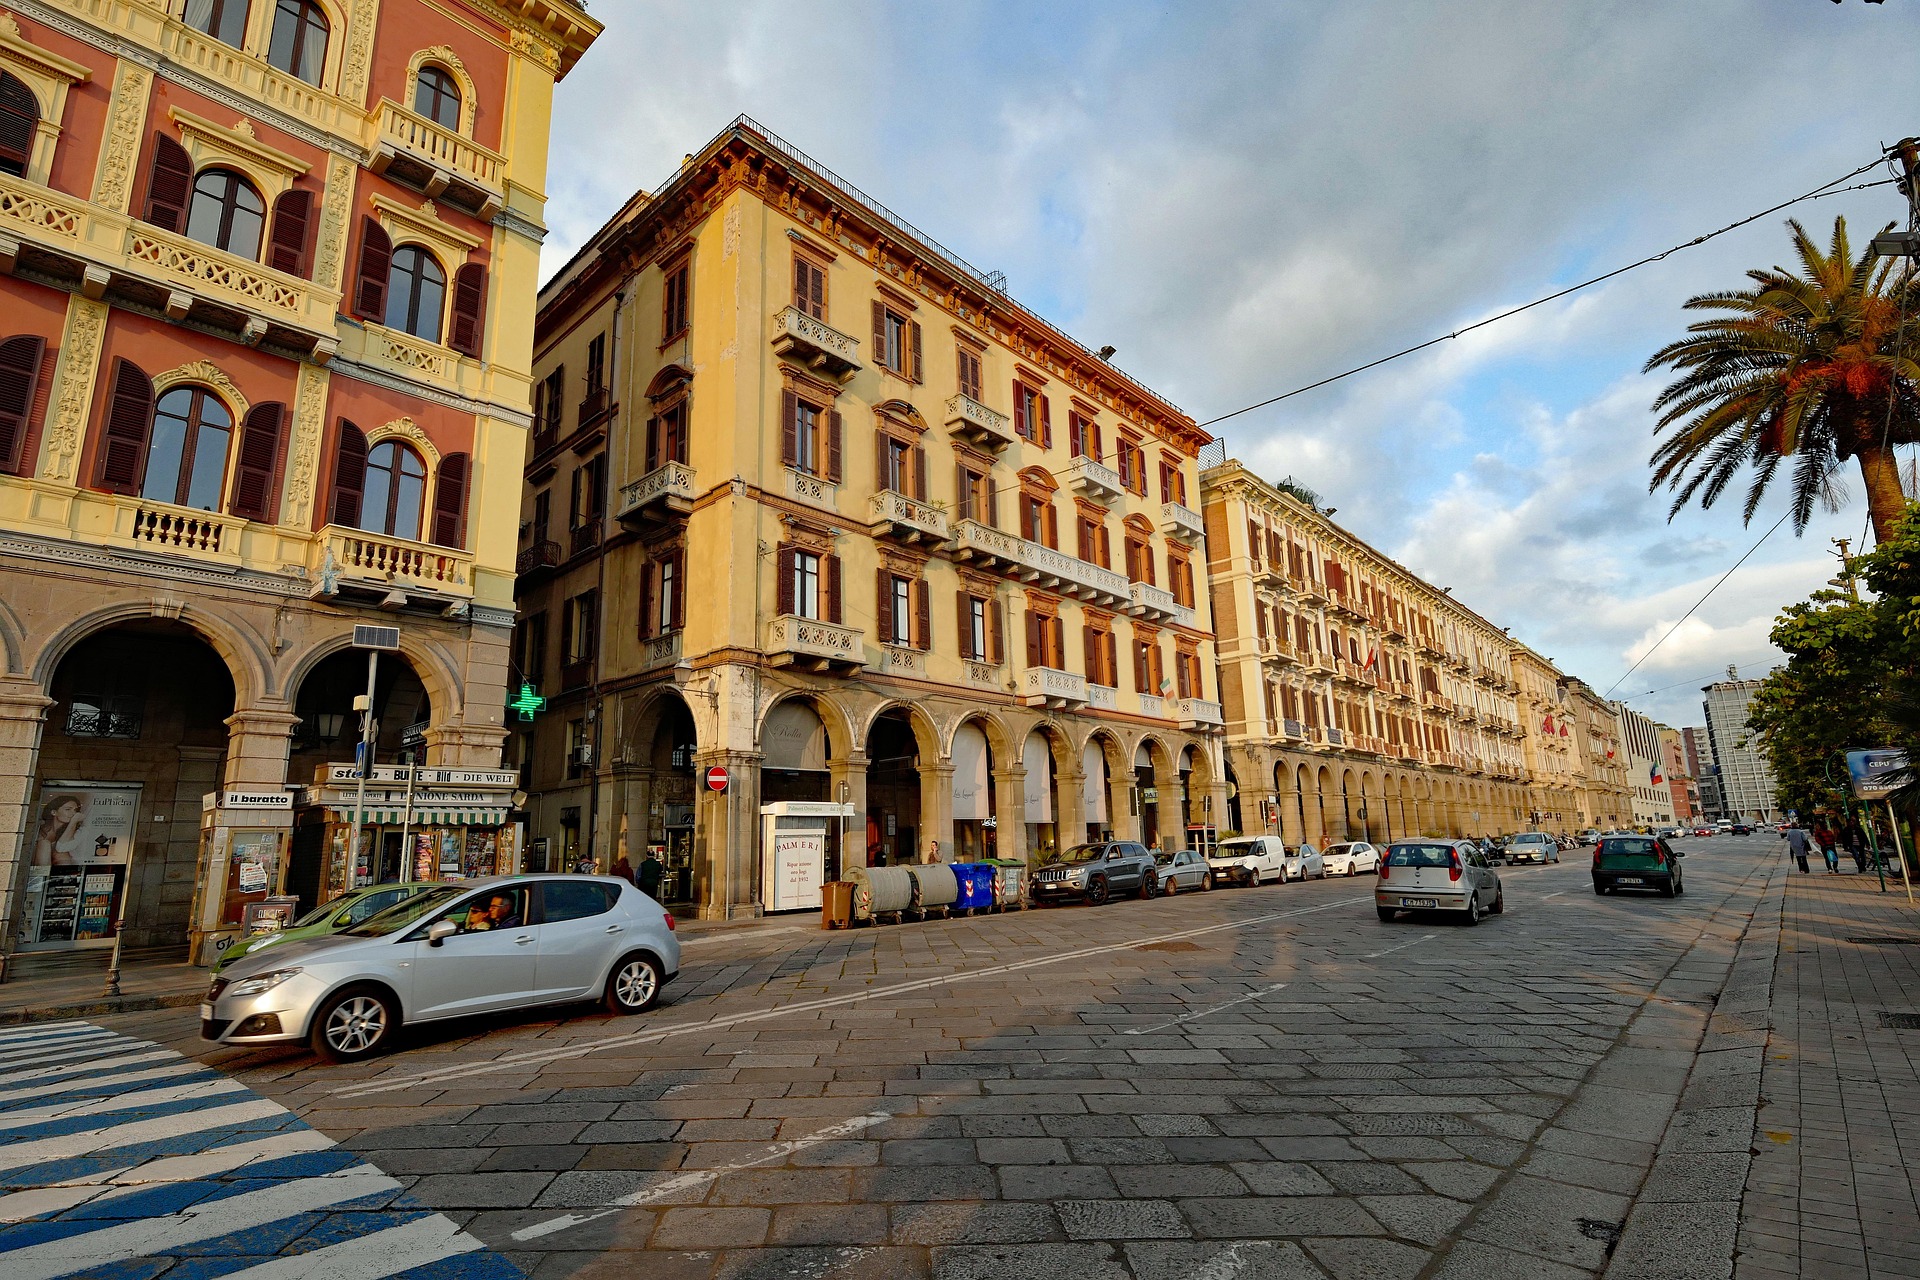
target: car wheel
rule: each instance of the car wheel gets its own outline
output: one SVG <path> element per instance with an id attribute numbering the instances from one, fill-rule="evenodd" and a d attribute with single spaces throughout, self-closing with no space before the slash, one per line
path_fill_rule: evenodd
<path id="1" fill-rule="evenodd" d="M 1674 883 L 1670 880 L 1666 885 L 1662 886 L 1660 890 L 1661 896 L 1671 899 L 1676 896 L 1676 888 Z"/>
<path id="2" fill-rule="evenodd" d="M 1150 871 L 1145 874 L 1137 891 L 1138 899 L 1147 900 L 1158 896 L 1159 888 L 1157 874 Z"/>
<path id="3" fill-rule="evenodd" d="M 1395 920 L 1396 913 L 1393 909 L 1376 905 L 1376 910 L 1379 920 L 1384 923 L 1389 923 Z"/>
<path id="4" fill-rule="evenodd" d="M 1104 877 L 1094 877 L 1089 882 L 1086 892 L 1086 900 L 1089 904 L 1097 906 L 1103 904 L 1108 900 L 1109 894 L 1107 882 Z"/>
<path id="5" fill-rule="evenodd" d="M 1242 883 L 1244 887 L 1253 888 L 1257 888 L 1261 886 L 1262 882 L 1262 876 L 1259 868 L 1253 868 Z"/>
<path id="6" fill-rule="evenodd" d="M 1203 873 L 1200 883 L 1200 887 L 1202 891 L 1209 891 L 1214 887 L 1212 874 L 1209 870 L 1208 872 Z"/>
<path id="7" fill-rule="evenodd" d="M 363 1060 L 381 1050 L 391 1038 L 399 1022 L 398 1011 L 390 997 L 373 987 L 348 988 L 332 996 L 322 1005 L 311 1024 L 310 1045 L 315 1054 L 328 1062 L 341 1063 Z"/>
<path id="8" fill-rule="evenodd" d="M 1676 879 L 1674 883 L 1674 896 L 1682 896 L 1684 892 L 1684 884 L 1683 879 Z"/>
<path id="9" fill-rule="evenodd" d="M 1162 893 L 1169 897 L 1176 896 L 1178 892 L 1178 875 L 1170 874 L 1162 887 Z"/>
<path id="10" fill-rule="evenodd" d="M 1607 892 L 1606 886 L 1595 882 L 1594 891 L 1597 896 L 1604 896 Z"/>
<path id="11" fill-rule="evenodd" d="M 604 1000 L 609 1012 L 618 1015 L 643 1013 L 657 1002 L 663 985 L 657 963 L 647 956 L 635 954 L 625 957 L 616 965 L 608 980 Z"/>
<path id="12" fill-rule="evenodd" d="M 1469 894 L 1469 900 L 1466 908 L 1464 923 L 1470 927 L 1479 925 L 1482 919 L 1477 893 Z"/>
<path id="13" fill-rule="evenodd" d="M 1498 893 L 1491 908 L 1490 913 L 1496 915 L 1500 915 L 1504 913 L 1504 894 L 1503 890 Z"/>
<path id="14" fill-rule="evenodd" d="M 1345 875 L 1350 878 L 1354 877 L 1357 873 L 1357 859 L 1349 858 L 1346 865 Z"/>

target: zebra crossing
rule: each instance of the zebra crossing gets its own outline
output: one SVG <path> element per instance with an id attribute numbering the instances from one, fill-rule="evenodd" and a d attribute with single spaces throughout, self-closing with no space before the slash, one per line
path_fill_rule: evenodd
<path id="1" fill-rule="evenodd" d="M 95 1277 L 117 1280 L 292 1280 L 296 1277 L 357 1280 L 403 1275 L 431 1280 L 519 1280 L 522 1272 L 446 1218 L 408 1200 L 402 1185 L 302 1123 L 292 1113 L 200 1063 L 158 1046 L 76 1021 L 0 1030 L 0 1277 L 11 1280 Z"/>

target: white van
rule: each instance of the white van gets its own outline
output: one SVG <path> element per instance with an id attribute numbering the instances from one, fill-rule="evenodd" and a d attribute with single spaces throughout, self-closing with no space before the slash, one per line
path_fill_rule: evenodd
<path id="1" fill-rule="evenodd" d="M 1243 836 L 1220 841 L 1207 860 L 1216 883 L 1250 886 L 1285 880 L 1287 856 L 1284 843 L 1276 836 Z"/>

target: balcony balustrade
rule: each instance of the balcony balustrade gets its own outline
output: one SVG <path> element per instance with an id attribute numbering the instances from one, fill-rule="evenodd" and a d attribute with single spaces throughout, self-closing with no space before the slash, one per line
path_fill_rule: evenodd
<path id="1" fill-rule="evenodd" d="M 1335 669 L 1335 660 L 1330 654 L 1316 650 L 1306 656 L 1304 665 L 1312 671 L 1324 674 L 1332 674 Z"/>
<path id="2" fill-rule="evenodd" d="M 1204 539 L 1204 527 L 1201 516 L 1196 512 L 1180 503 L 1170 501 L 1162 504 L 1161 530 L 1167 537 L 1190 546 L 1196 545 Z"/>
<path id="3" fill-rule="evenodd" d="M 1090 701 L 1087 682 L 1083 675 L 1049 667 L 1030 667 L 1025 670 L 1021 685 L 1021 701 L 1025 706 L 1061 709 L 1083 706 Z"/>
<path id="4" fill-rule="evenodd" d="M 600 545 L 602 538 L 600 516 L 596 514 L 589 517 L 587 522 L 574 526 L 570 531 L 570 554 L 579 555 Z"/>
<path id="5" fill-rule="evenodd" d="M 1300 721 L 1292 719 L 1282 719 L 1282 735 L 1289 740 L 1300 740 L 1304 738 L 1304 727 Z"/>
<path id="6" fill-rule="evenodd" d="M 997 453 L 1014 443 L 1016 437 L 1009 417 L 991 409 L 969 396 L 957 393 L 946 401 L 946 425 L 950 434 L 978 447 Z"/>
<path id="7" fill-rule="evenodd" d="M 1089 682 L 1087 689 L 1090 707 L 1097 710 L 1117 710 L 1118 706 L 1117 690 L 1110 686 Z"/>
<path id="8" fill-rule="evenodd" d="M 310 570 L 328 596 L 345 587 L 471 598 L 474 556 L 469 552 L 330 525 L 324 528 L 316 544 L 318 555 Z"/>
<path id="9" fill-rule="evenodd" d="M 793 306 L 789 306 L 774 314 L 772 343 L 776 354 L 842 382 L 851 378 L 862 366 L 858 356 L 859 340 L 837 330 Z"/>
<path id="10" fill-rule="evenodd" d="M 1119 473 L 1092 458 L 1077 455 L 1070 464 L 1065 478 L 1071 490 L 1096 500 L 1109 502 L 1122 500 L 1125 490 Z"/>
<path id="11" fill-rule="evenodd" d="M 671 666 L 679 661 L 682 655 L 682 643 L 683 631 L 675 630 L 666 634 L 640 641 L 640 670 L 650 670 Z"/>
<path id="12" fill-rule="evenodd" d="M 1129 584 L 1130 605 L 1127 612 L 1137 617 L 1147 617 L 1163 620 L 1171 619 L 1177 606 L 1173 596 L 1169 591 L 1149 583 L 1136 581 Z"/>
<path id="13" fill-rule="evenodd" d="M 1347 736 L 1344 730 L 1329 726 L 1324 731 L 1326 741 L 1328 745 L 1338 747 L 1346 746 Z"/>
<path id="14" fill-rule="evenodd" d="M 668 462 L 621 488 L 616 518 L 624 523 L 634 524 L 685 518 L 691 511 L 695 495 L 696 471 L 682 462 Z"/>
<path id="15" fill-rule="evenodd" d="M 787 614 L 775 617 L 768 624 L 765 651 L 775 665 L 820 672 L 848 672 L 865 667 L 863 636 L 859 629 Z"/>
<path id="16" fill-rule="evenodd" d="M 504 206 L 506 157 L 391 100 L 383 99 L 374 112 L 369 168 L 418 189 L 431 198 L 449 197 L 484 220 L 492 218 Z"/>
<path id="17" fill-rule="evenodd" d="M 1181 728 L 1190 731 L 1203 731 L 1222 728 L 1224 724 L 1222 707 L 1218 702 L 1199 698 L 1190 697 L 1177 700 L 1177 718 Z"/>
<path id="18" fill-rule="evenodd" d="M 945 510 L 931 503 L 911 498 L 894 490 L 884 490 L 873 495 L 872 505 L 875 517 L 871 530 L 874 536 L 890 538 L 910 545 L 925 542 L 935 544 L 945 543 L 950 535 L 948 516 Z"/>
<path id="19" fill-rule="evenodd" d="M 124 546 L 143 551 L 188 556 L 197 560 L 208 560 L 237 566 L 240 562 L 240 528 L 245 522 L 207 511 L 139 500 L 121 499 L 114 514 L 114 540 Z"/>
<path id="20" fill-rule="evenodd" d="M 960 520 L 954 529 L 956 558 L 998 568 L 1023 581 L 1108 607 L 1122 606 L 1132 601 L 1125 576 L 1029 540 L 1023 539 L 972 520 Z"/>
<path id="21" fill-rule="evenodd" d="M 1328 598 L 1328 591 L 1324 584 L 1310 577 L 1289 577 L 1289 584 L 1296 595 L 1309 601 L 1326 602 Z"/>
<path id="22" fill-rule="evenodd" d="M 565 558 L 563 549 L 559 543 L 550 539 L 541 539 L 519 552 L 516 561 L 516 575 L 526 577 L 545 572 L 557 567 Z"/>
<path id="23" fill-rule="evenodd" d="M 1151 718 L 1171 721 L 1172 717 L 1168 699 L 1155 695 L 1141 693 L 1137 697 L 1141 715 Z"/>

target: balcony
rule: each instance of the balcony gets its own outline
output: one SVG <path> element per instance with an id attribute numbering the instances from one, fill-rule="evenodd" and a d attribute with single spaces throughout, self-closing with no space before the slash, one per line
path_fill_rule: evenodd
<path id="1" fill-rule="evenodd" d="M 445 198 L 488 221 L 505 205 L 505 156 L 385 98 L 377 106 L 368 168 L 436 199 Z"/>
<path id="2" fill-rule="evenodd" d="M 1048 667 L 1029 667 L 1024 673 L 1021 685 L 1021 701 L 1025 706 L 1064 709 L 1087 705 L 1090 700 L 1086 678 L 1079 674 Z"/>
<path id="3" fill-rule="evenodd" d="M 1067 485 L 1075 492 L 1092 499 L 1107 502 L 1118 501 L 1124 497 L 1125 490 L 1118 472 L 1093 459 L 1078 455 L 1071 462 L 1066 474 Z"/>
<path id="4" fill-rule="evenodd" d="M 668 462 L 621 488 L 616 518 L 624 524 L 636 525 L 683 519 L 691 513 L 695 494 L 696 471 L 685 463 Z"/>
<path id="5" fill-rule="evenodd" d="M 404 595 L 395 601 L 395 592 L 431 598 L 471 599 L 474 556 L 470 552 L 328 525 L 316 543 L 318 558 L 309 570 L 318 580 L 317 595 L 331 596 L 346 588 L 380 592 L 389 608 L 407 603 Z"/>
<path id="6" fill-rule="evenodd" d="M 1366 622 L 1366 617 L 1357 598 L 1343 593 L 1330 591 L 1328 595 L 1329 609 L 1353 621 Z"/>
<path id="7" fill-rule="evenodd" d="M 1291 577 L 1289 583 L 1295 594 L 1304 599 L 1324 603 L 1328 598 L 1328 591 L 1323 583 L 1310 577 Z"/>
<path id="8" fill-rule="evenodd" d="M 1129 584 L 1130 604 L 1127 611 L 1135 617 L 1149 617 L 1161 620 L 1170 620 L 1179 606 L 1169 591 L 1149 583 L 1136 581 Z"/>
<path id="9" fill-rule="evenodd" d="M 667 634 L 642 640 L 640 644 L 639 666 L 642 671 L 671 666 L 679 661 L 682 655 L 682 643 L 683 631 L 675 630 Z"/>
<path id="10" fill-rule="evenodd" d="M 114 499 L 112 541 L 135 551 L 187 556 L 197 560 L 219 562 L 237 567 L 241 564 L 240 532 L 246 522 L 213 512 L 130 498 Z"/>
<path id="11" fill-rule="evenodd" d="M 945 510 L 930 503 L 914 499 L 893 490 L 884 490 L 873 495 L 872 502 L 875 520 L 871 528 L 872 536 L 889 538 L 911 545 L 925 542 L 935 544 L 945 543 L 950 535 L 948 518 Z"/>
<path id="12" fill-rule="evenodd" d="M 819 672 L 845 673 L 865 667 L 862 633 L 857 629 L 789 614 L 776 617 L 769 622 L 765 652 L 775 666 L 791 666 L 797 669 Z"/>
<path id="13" fill-rule="evenodd" d="M 1322 651 L 1314 651 L 1306 656 L 1304 664 L 1309 670 L 1329 675 L 1335 671 L 1335 659 L 1330 655 Z"/>
<path id="14" fill-rule="evenodd" d="M 991 409 L 969 396 L 957 393 L 946 402 L 946 425 L 950 434 L 970 444 L 996 453 L 1013 444 L 1016 438 L 1009 417 Z"/>
<path id="15" fill-rule="evenodd" d="M 1204 539 L 1204 527 L 1200 514 L 1177 502 L 1165 502 L 1162 507 L 1161 529 L 1166 536 L 1189 546 L 1197 545 Z"/>
<path id="16" fill-rule="evenodd" d="M 1342 747 L 1346 746 L 1347 734 L 1341 729 L 1329 726 L 1323 730 L 1326 745 L 1337 747 Z"/>
<path id="17" fill-rule="evenodd" d="M 1177 718 L 1181 729 L 1191 731 L 1206 731 L 1224 728 L 1224 720 L 1221 706 L 1218 702 L 1192 697 L 1177 699 Z"/>
<path id="18" fill-rule="evenodd" d="M 1433 690 L 1424 690 L 1421 696 L 1421 703 L 1427 709 L 1444 712 L 1449 712 L 1453 709 L 1450 700 Z"/>
<path id="19" fill-rule="evenodd" d="M 1298 720 L 1288 719 L 1282 719 L 1282 734 L 1284 738 L 1296 741 L 1301 740 L 1305 737 L 1303 725 Z"/>
<path id="20" fill-rule="evenodd" d="M 961 520 L 955 527 L 955 553 L 957 560 L 974 562 L 984 567 L 998 567 L 1020 580 L 1094 603 L 1114 607 L 1124 606 L 1132 599 L 1124 576 L 1035 542 L 1009 534 L 971 520 Z"/>
<path id="21" fill-rule="evenodd" d="M 1138 699 L 1140 714 L 1153 719 L 1168 720 L 1172 719 L 1169 700 L 1159 696 L 1142 693 L 1138 695 Z"/>
<path id="22" fill-rule="evenodd" d="M 516 575 L 523 578 L 530 578 L 557 568 L 565 558 L 563 549 L 559 543 L 549 539 L 541 539 L 519 552 L 516 561 Z"/>
<path id="23" fill-rule="evenodd" d="M 589 428 L 608 414 L 611 404 L 609 389 L 605 386 L 591 387 L 578 406 L 578 420 L 581 431 Z"/>
<path id="24" fill-rule="evenodd" d="M 858 358 L 858 340 L 837 330 L 793 306 L 789 306 L 774 314 L 773 348 L 777 354 L 841 382 L 848 381 L 862 366 Z"/>
<path id="25" fill-rule="evenodd" d="M 1092 709 L 1113 711 L 1118 709 L 1117 690 L 1110 686 L 1089 682 L 1087 689 L 1089 696 L 1089 704 Z"/>

